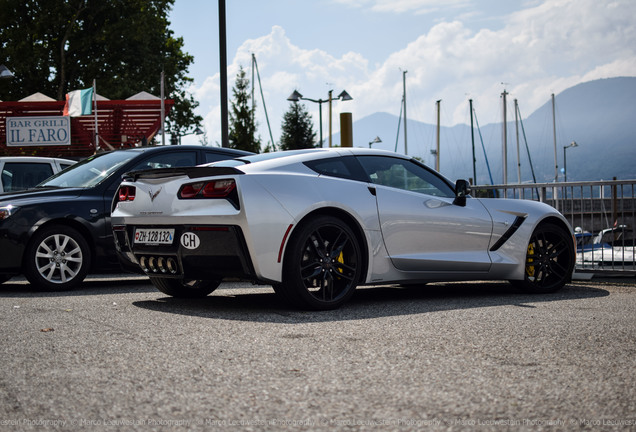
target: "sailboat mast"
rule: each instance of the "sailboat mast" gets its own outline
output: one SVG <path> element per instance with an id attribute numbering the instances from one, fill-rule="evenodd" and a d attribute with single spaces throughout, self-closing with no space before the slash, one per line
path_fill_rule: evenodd
<path id="1" fill-rule="evenodd" d="M 404 124 L 404 151 L 405 155 L 408 155 L 407 136 L 407 113 L 406 90 L 406 73 L 409 71 L 403 71 L 403 102 Z"/>
<path id="2" fill-rule="evenodd" d="M 441 100 L 437 100 L 436 102 L 437 108 L 437 117 L 436 138 L 436 171 L 440 173 L 440 110 Z"/>
<path id="3" fill-rule="evenodd" d="M 521 171 L 520 154 L 519 131 L 518 108 L 518 100 L 514 98 L 515 120 L 516 139 L 517 151 L 517 165 L 518 183 L 521 184 Z"/>
<path id="4" fill-rule="evenodd" d="M 252 74 L 254 74 L 254 70 L 255 70 L 258 81 L 264 112 L 267 124 L 272 147 L 275 148 L 275 143 L 273 137 L 270 123 L 266 106 L 260 75 L 256 58 L 254 53 L 252 54 L 253 66 L 253 70 Z M 252 77 L 253 86 L 252 89 L 252 110 L 255 114 L 254 87 L 254 77 Z M 320 123 L 322 126 L 322 119 L 320 119 Z"/>
<path id="5" fill-rule="evenodd" d="M 255 55 L 256 54 L 252 53 L 251 68 L 251 102 L 252 118 L 252 122 L 254 126 L 255 124 L 255 101 L 254 97 L 255 85 Z M 254 128 L 254 133 L 255 135 L 256 131 Z M 254 135 L 252 138 L 254 139 Z"/>
<path id="6" fill-rule="evenodd" d="M 475 144 L 474 137 L 473 113 L 473 107 L 472 103 L 473 103 L 472 99 L 469 99 L 470 118 L 471 130 L 472 157 L 473 159 L 473 184 L 477 185 L 476 168 Z"/>
<path id="7" fill-rule="evenodd" d="M 506 107 L 507 109 L 506 97 L 508 93 L 505 89 L 502 94 L 503 98 L 503 158 L 502 156 L 503 162 L 503 183 L 504 185 L 508 184 L 507 165 L 507 116 Z"/>
<path id="8" fill-rule="evenodd" d="M 555 182 L 558 182 L 558 172 L 557 149 L 556 132 L 555 109 L 555 97 L 553 93 L 552 93 L 551 97 L 552 103 L 552 108 L 553 130 L 554 151 L 555 169 Z"/>

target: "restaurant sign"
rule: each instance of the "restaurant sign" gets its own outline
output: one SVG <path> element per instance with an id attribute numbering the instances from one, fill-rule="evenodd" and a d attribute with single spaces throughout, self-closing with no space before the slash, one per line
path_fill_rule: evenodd
<path id="1" fill-rule="evenodd" d="M 66 116 L 53 116 L 41 117 L 32 116 L 28 117 L 6 117 L 6 142 L 7 146 L 46 146 L 71 145 L 70 124 L 70 117 Z"/>

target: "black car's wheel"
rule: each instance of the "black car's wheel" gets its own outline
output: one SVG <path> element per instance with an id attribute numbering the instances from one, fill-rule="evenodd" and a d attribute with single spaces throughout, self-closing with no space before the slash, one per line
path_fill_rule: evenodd
<path id="1" fill-rule="evenodd" d="M 180 298 L 199 298 L 204 297 L 213 292 L 220 285 L 221 281 L 219 280 L 191 280 L 169 279 L 164 278 L 150 277 L 151 283 L 161 292 L 170 296 Z"/>
<path id="2" fill-rule="evenodd" d="M 82 282 L 87 275 L 91 262 L 91 253 L 88 244 L 82 235 L 75 229 L 65 226 L 53 226 L 39 229 L 34 235 L 25 252 L 24 263 L 25 276 L 31 284 L 41 289 L 54 290 L 65 290 L 74 288 Z"/>
<path id="3" fill-rule="evenodd" d="M 320 310 L 334 309 L 340 306 L 352 296 L 360 277 L 362 265 L 362 254 L 357 238 L 351 229 L 339 219 L 331 216 L 319 216 L 300 226 L 289 242 L 284 263 L 282 289 L 285 297 L 295 305 L 305 309 Z"/>
<path id="4" fill-rule="evenodd" d="M 527 292 L 540 293 L 554 292 L 570 281 L 575 261 L 575 254 L 573 241 L 570 232 L 558 226 L 546 223 L 537 227 L 530 239 L 527 249 L 524 281 L 513 281 L 513 284 Z"/>

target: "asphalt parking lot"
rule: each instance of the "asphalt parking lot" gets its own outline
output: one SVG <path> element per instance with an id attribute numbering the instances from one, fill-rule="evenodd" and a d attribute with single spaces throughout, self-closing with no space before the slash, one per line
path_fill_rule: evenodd
<path id="1" fill-rule="evenodd" d="M 636 284 L 633 279 L 577 281 L 555 294 L 531 296 L 512 292 L 506 283 L 455 283 L 406 288 L 382 286 L 360 289 L 352 301 L 340 310 L 327 312 L 303 312 L 282 308 L 270 287 L 236 282 L 226 283 L 204 300 L 171 299 L 155 290 L 145 278 L 91 277 L 78 290 L 67 292 L 37 292 L 21 279 L 0 285 L 1 346 L 0 351 L 0 429 L 7 430 L 202 430 L 236 428 L 240 430 L 372 430 L 377 428 L 395 430 L 524 430 L 634 430 L 636 426 Z"/>

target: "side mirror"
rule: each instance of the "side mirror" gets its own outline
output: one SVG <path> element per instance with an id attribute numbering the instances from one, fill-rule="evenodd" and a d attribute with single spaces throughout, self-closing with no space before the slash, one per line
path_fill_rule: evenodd
<path id="1" fill-rule="evenodd" d="M 471 193 L 470 185 L 467 180 L 460 179 L 456 181 L 455 189 L 455 193 L 456 197 L 454 203 L 455 204 L 461 206 L 466 206 L 466 197 Z"/>

